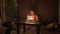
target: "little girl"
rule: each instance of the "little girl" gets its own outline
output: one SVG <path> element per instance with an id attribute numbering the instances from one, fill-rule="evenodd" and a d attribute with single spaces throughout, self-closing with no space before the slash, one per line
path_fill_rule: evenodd
<path id="1" fill-rule="evenodd" d="M 31 12 L 30 10 L 27 16 L 26 23 L 31 24 L 36 24 L 38 20 L 38 16 L 31 10 Z"/>
<path id="2" fill-rule="evenodd" d="M 36 15 L 35 14 L 32 10 L 28 12 L 30 13 L 27 15 L 27 20 L 31 20 L 38 21 L 38 16 Z"/>

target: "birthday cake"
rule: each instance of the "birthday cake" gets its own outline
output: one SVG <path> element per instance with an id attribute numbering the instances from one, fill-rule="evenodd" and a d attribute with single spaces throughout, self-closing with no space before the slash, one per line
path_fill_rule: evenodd
<path id="1" fill-rule="evenodd" d="M 37 22 L 34 20 L 34 16 L 27 16 L 27 19 L 25 23 L 31 24 L 35 24 Z"/>

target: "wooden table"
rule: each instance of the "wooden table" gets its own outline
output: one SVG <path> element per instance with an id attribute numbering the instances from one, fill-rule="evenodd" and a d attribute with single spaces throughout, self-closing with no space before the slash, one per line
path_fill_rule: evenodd
<path id="1" fill-rule="evenodd" d="M 23 29 L 23 33 L 25 34 L 25 29 L 26 25 L 31 26 L 35 26 L 36 28 L 37 33 L 35 34 L 40 34 L 40 24 L 38 23 L 26 23 L 22 22 L 24 23 L 19 23 L 19 24 L 24 26 Z M 19 32 L 19 27 L 18 25 L 17 34 L 21 34 Z"/>

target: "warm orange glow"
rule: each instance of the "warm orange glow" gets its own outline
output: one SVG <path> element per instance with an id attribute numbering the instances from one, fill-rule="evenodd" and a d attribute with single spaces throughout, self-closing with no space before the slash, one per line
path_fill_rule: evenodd
<path id="1" fill-rule="evenodd" d="M 39 16 L 35 15 L 35 13 L 31 10 L 27 16 L 27 20 L 33 20 L 38 21 L 38 17 Z"/>

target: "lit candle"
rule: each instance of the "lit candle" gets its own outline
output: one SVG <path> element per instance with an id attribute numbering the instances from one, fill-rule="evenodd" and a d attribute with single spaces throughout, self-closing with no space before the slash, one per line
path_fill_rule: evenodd
<path id="1" fill-rule="evenodd" d="M 34 20 L 34 16 L 27 16 L 27 20 Z"/>

